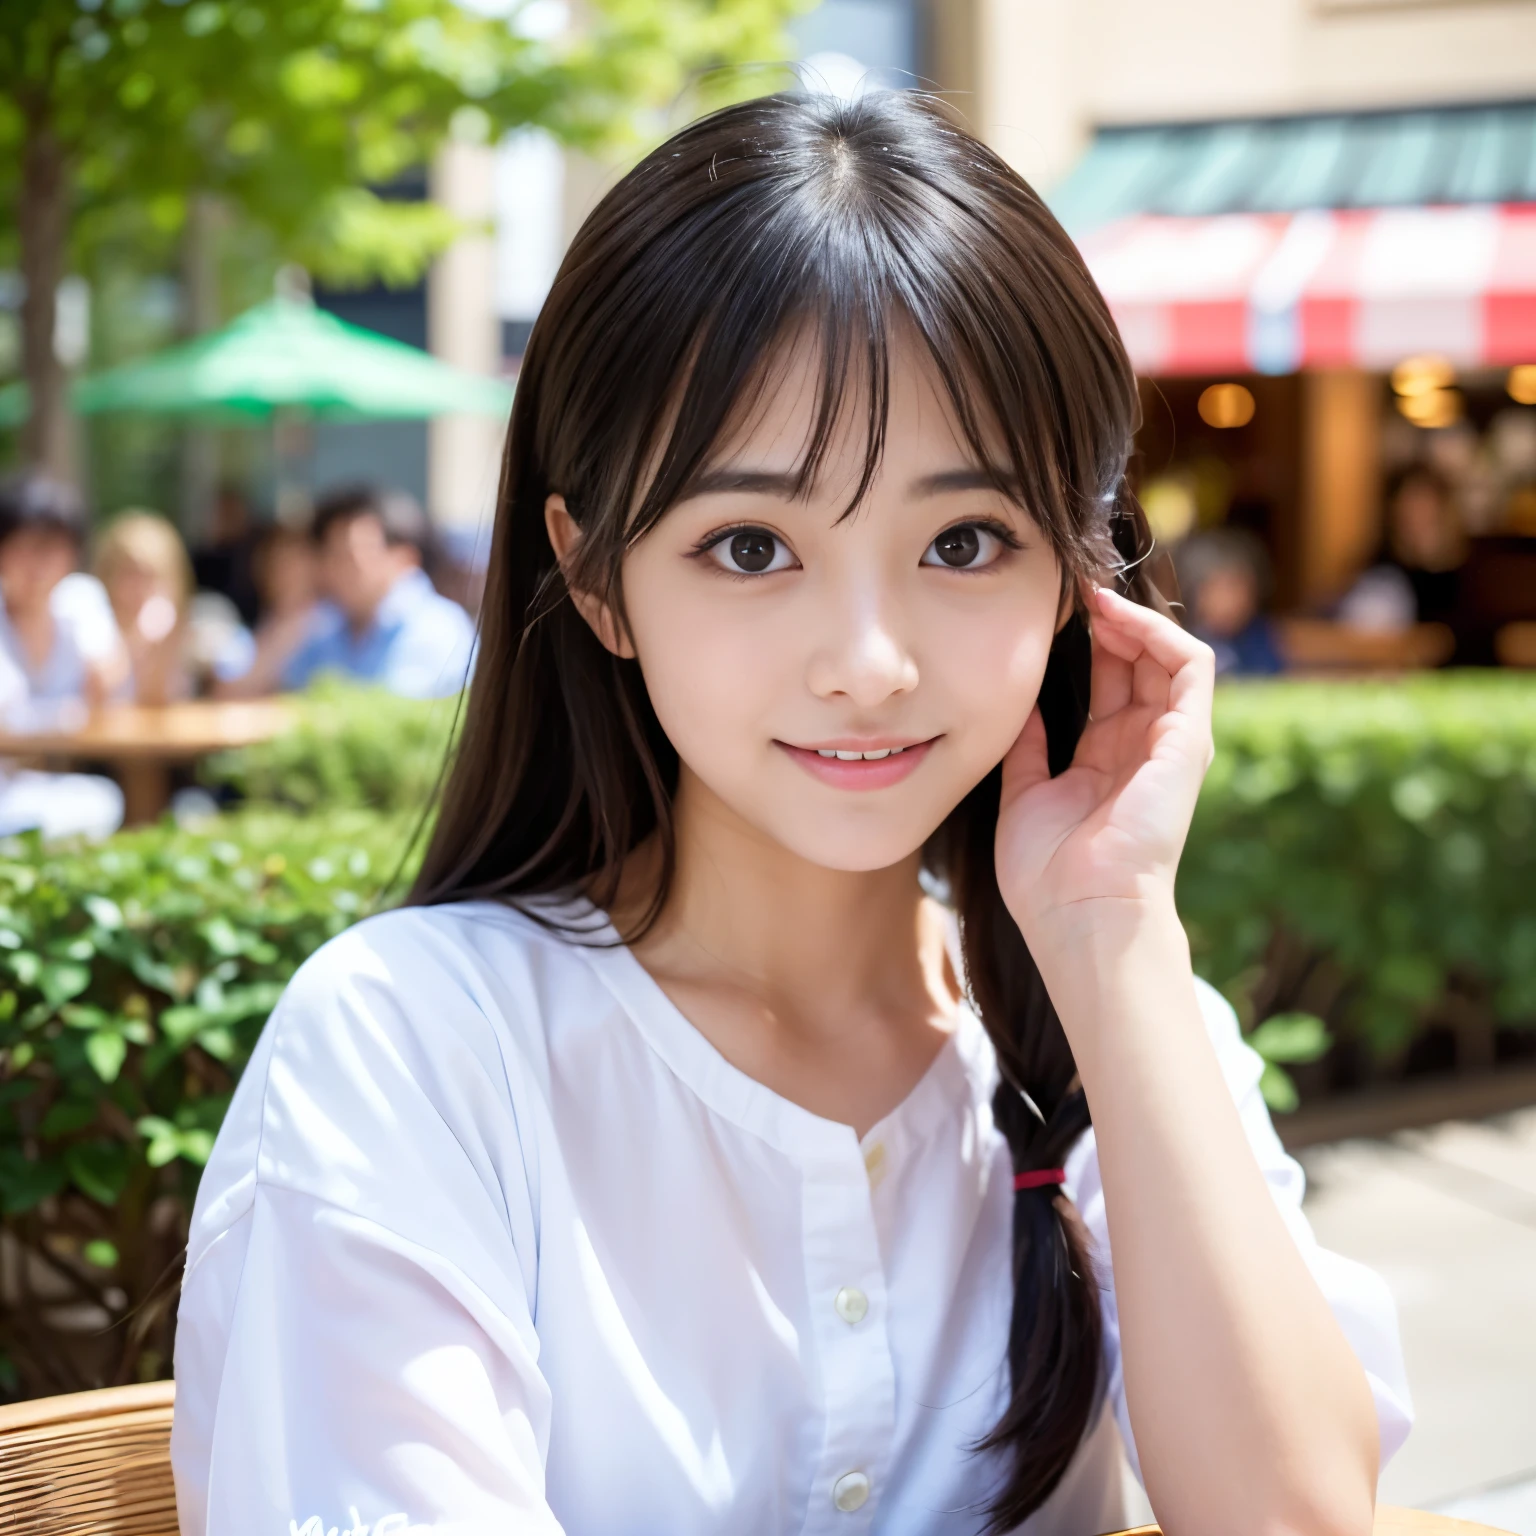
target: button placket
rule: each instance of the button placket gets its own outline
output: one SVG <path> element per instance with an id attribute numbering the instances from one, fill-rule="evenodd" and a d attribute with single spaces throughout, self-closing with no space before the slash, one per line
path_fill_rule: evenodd
<path id="1" fill-rule="evenodd" d="M 806 1165 L 803 1203 L 807 1289 L 813 1298 L 812 1317 L 821 1386 L 825 1429 L 818 1471 L 811 1490 L 803 1536 L 849 1536 L 868 1530 L 878 1505 L 879 1490 L 888 1466 L 895 1425 L 894 1365 L 886 1322 L 885 1280 L 864 1154 L 850 1132 L 842 1155 Z"/>

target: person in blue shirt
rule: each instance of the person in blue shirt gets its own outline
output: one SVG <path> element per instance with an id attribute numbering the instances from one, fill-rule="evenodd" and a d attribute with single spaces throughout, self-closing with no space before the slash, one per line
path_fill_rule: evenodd
<path id="1" fill-rule="evenodd" d="M 474 625 L 462 607 L 437 592 L 422 566 L 431 528 L 421 506 L 406 493 L 359 485 L 333 492 L 319 502 L 310 532 L 319 556 L 319 579 L 325 600 L 316 606 L 308 635 L 282 668 L 282 687 L 300 689 L 322 672 L 336 672 L 411 697 L 434 697 L 453 693 L 465 686 L 475 655 Z"/>
<path id="2" fill-rule="evenodd" d="M 1271 582 L 1268 555 L 1259 539 L 1248 530 L 1225 527 L 1195 534 L 1178 545 L 1173 557 L 1185 610 L 1185 627 L 1214 649 L 1217 675 L 1272 675 L 1285 670 L 1272 623 L 1263 610 Z"/>

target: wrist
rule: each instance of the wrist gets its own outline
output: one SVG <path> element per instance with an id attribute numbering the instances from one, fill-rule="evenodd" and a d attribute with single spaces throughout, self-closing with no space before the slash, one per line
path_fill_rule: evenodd
<path id="1" fill-rule="evenodd" d="M 1149 872 L 1126 878 L 1112 894 L 1097 895 L 1036 907 L 1023 903 L 1009 906 L 1039 966 L 1044 966 L 1047 956 L 1069 954 L 1080 957 L 1086 953 L 1111 952 L 1147 934 L 1179 926 L 1172 878 Z"/>
<path id="2" fill-rule="evenodd" d="M 1148 891 L 1145 895 L 1076 903 L 1024 935 L 1086 1082 L 1095 1075 L 1101 1042 L 1109 1041 L 1134 1055 L 1133 1040 L 1148 1033 L 1164 1038 L 1169 1012 L 1184 1014 L 1178 1000 L 1194 1001 L 1190 947 L 1170 892 Z"/>

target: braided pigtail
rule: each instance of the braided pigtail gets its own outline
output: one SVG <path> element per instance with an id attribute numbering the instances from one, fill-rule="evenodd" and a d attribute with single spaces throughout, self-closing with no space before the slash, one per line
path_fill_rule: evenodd
<path id="1" fill-rule="evenodd" d="M 1011 1468 L 989 1511 L 991 1532 L 1011 1531 L 1038 1508 L 1057 1486 L 1082 1441 L 1098 1398 L 1102 1332 L 1100 1301 L 1085 1230 L 1053 1182 L 1017 1189 L 1013 1196 L 1013 1304 L 1008 1353 L 1011 1387 L 1007 1408 L 980 1448 L 1008 1452 Z M 1015 1176 L 1060 1167 L 1091 1121 L 1072 1051 L 1033 957 L 999 890 L 993 856 L 1002 772 L 997 768 L 970 794 L 947 829 L 947 876 L 959 917 L 969 991 L 996 1050 L 1001 1081 L 993 1100 L 994 1120 L 1009 1145 Z M 1053 776 L 1069 766 L 1088 716 L 1092 648 L 1087 619 L 1075 611 L 1055 640 L 1039 697 Z M 1140 506 L 1122 481 L 1107 518 L 1105 561 L 1125 595 L 1167 611 L 1149 570 L 1152 543 Z"/>

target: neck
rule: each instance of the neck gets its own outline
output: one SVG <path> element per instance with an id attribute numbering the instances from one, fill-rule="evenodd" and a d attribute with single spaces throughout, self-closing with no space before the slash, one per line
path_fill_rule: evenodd
<path id="1" fill-rule="evenodd" d="M 647 966 L 697 984 L 718 980 L 774 1004 L 781 1015 L 812 1024 L 877 1011 L 927 1015 L 953 1001 L 956 991 L 945 950 L 942 915 L 922 896 L 919 853 L 887 869 L 851 872 L 819 866 L 792 853 L 737 815 L 684 767 L 674 805 L 677 863 L 666 906 L 655 926 L 635 947 Z M 630 861 L 615 914 L 621 924 L 642 914 L 657 871 L 657 848 L 649 845 Z"/>

